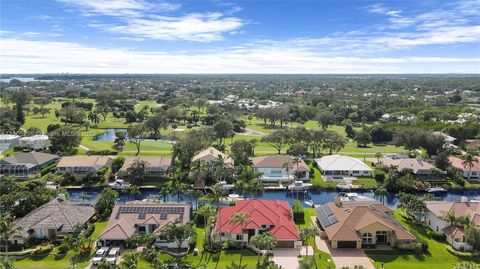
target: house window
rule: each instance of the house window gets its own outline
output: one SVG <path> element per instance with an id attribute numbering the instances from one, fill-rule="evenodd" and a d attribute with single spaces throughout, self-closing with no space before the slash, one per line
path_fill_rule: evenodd
<path id="1" fill-rule="evenodd" d="M 271 172 L 271 174 L 282 174 L 282 170 L 276 169 L 272 169 Z"/>
<path id="2" fill-rule="evenodd" d="M 359 174 L 359 171 L 353 171 L 354 174 Z"/>
<path id="3" fill-rule="evenodd" d="M 476 175 L 478 173 L 476 172 L 472 172 L 472 175 Z"/>
<path id="4" fill-rule="evenodd" d="M 221 232 L 219 235 L 222 237 L 226 236 L 225 235 L 225 233 Z"/>
<path id="5" fill-rule="evenodd" d="M 236 240 L 239 241 L 243 241 L 243 234 L 240 234 L 236 235 Z"/>
<path id="6" fill-rule="evenodd" d="M 438 232 L 439 231 L 439 227 L 437 225 L 436 227 L 436 231 Z"/>
<path id="7" fill-rule="evenodd" d="M 139 226 L 138 229 L 139 233 L 145 233 L 146 231 L 146 227 L 144 226 Z"/>
<path id="8" fill-rule="evenodd" d="M 373 238 L 371 233 L 367 232 L 362 235 L 362 244 L 373 244 Z"/>
<path id="9" fill-rule="evenodd" d="M 267 227 L 267 225 L 262 224 L 261 227 L 262 229 L 266 229 Z"/>
<path id="10" fill-rule="evenodd" d="M 428 225 L 431 225 L 431 220 L 428 220 Z"/>

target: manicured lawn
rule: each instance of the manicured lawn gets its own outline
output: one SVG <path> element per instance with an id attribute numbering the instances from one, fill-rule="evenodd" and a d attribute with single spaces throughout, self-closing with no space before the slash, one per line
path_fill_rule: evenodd
<path id="1" fill-rule="evenodd" d="M 451 269 L 458 263 L 462 261 L 469 261 L 467 260 L 463 260 L 449 253 L 446 249 L 446 243 L 437 241 L 431 238 L 427 232 L 428 228 L 415 225 L 408 222 L 400 215 L 398 211 L 394 211 L 394 215 L 409 231 L 417 231 L 419 234 L 427 239 L 429 244 L 429 254 L 425 255 L 417 254 L 400 255 L 394 254 L 367 254 L 371 259 L 375 261 L 374 265 L 378 268 L 381 268 L 381 262 L 384 262 L 384 268 L 389 269 L 403 268 L 408 269 L 421 269 L 425 268 L 438 269 Z M 470 259 L 471 262 L 476 263 L 480 263 L 480 258 Z"/>
<path id="2" fill-rule="evenodd" d="M 192 264 L 193 266 L 206 265 L 210 268 L 226 269 L 227 268 L 238 268 L 253 269 L 257 268 L 257 255 L 249 250 L 229 250 L 223 251 L 218 255 L 213 255 L 204 251 L 203 244 L 205 237 L 205 229 L 196 226 L 197 238 L 197 242 L 196 247 L 198 248 L 199 252 L 198 256 L 194 256 L 190 254 L 180 259 L 180 261 Z M 151 264 L 141 258 L 138 268 L 143 269 L 152 268 Z M 176 261 L 169 254 L 161 254 L 161 260 L 167 263 Z"/>
<path id="3" fill-rule="evenodd" d="M 70 268 L 70 261 L 73 256 L 73 251 L 68 251 L 66 255 L 62 256 L 58 255 L 58 247 L 51 252 L 47 255 L 37 256 L 31 256 L 15 262 L 14 264 L 16 268 L 23 269 L 60 269 Z M 107 222 L 96 222 L 95 225 L 95 229 L 91 237 L 95 241 L 106 226 Z M 93 248 L 92 251 L 88 257 L 81 258 L 77 264 L 77 268 L 85 268 L 88 264 L 93 253 Z"/>
<path id="4" fill-rule="evenodd" d="M 316 168 L 312 163 L 308 166 L 311 168 L 313 168 L 314 174 L 313 173 L 313 177 L 311 180 L 312 183 L 315 188 L 336 188 L 337 184 L 336 182 L 328 182 L 324 181 L 323 177 L 321 173 L 318 168 Z"/>
<path id="5" fill-rule="evenodd" d="M 336 268 L 331 257 L 329 254 L 319 250 L 315 244 L 314 242 L 314 238 L 310 238 L 308 242 L 308 245 L 313 247 L 315 252 L 316 269 L 332 268 Z M 313 225 L 315 225 L 312 221 L 312 216 L 316 216 L 315 209 L 311 208 L 304 208 L 305 211 L 304 222 L 303 224 L 297 224 L 297 228 L 300 232 L 300 228 L 305 227 L 309 227 Z M 326 261 L 329 260 L 329 262 Z"/>
<path id="6" fill-rule="evenodd" d="M 360 177 L 358 178 L 351 183 L 354 184 L 360 184 L 364 185 L 364 187 L 372 189 L 375 188 L 377 188 L 378 184 L 376 180 L 374 178 L 370 177 Z"/>

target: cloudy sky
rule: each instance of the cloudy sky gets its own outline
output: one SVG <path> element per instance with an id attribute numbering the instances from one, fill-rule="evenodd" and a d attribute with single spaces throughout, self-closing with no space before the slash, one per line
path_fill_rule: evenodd
<path id="1" fill-rule="evenodd" d="M 341 0 L 323 1 L 319 0 L 299 1 L 250 0 L 240 1 L 207 0 L 173 1 L 145 0 L 2 0 L 0 6 L 0 73 L 369 73 L 480 73 L 480 0 L 466 1 L 349 1 Z"/>

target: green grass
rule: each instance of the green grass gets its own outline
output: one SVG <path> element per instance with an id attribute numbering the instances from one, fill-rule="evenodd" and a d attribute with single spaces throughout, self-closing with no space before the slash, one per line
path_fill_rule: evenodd
<path id="1" fill-rule="evenodd" d="M 37 256 L 30 256 L 21 260 L 16 261 L 14 264 L 16 268 L 21 269 L 61 269 L 70 268 L 70 261 L 73 256 L 73 251 L 68 251 L 66 255 L 58 255 L 58 246 L 52 252 L 47 255 Z M 95 229 L 91 236 L 92 239 L 97 240 L 101 232 L 106 226 L 107 222 L 96 222 L 95 225 Z M 84 268 L 88 265 L 93 254 L 94 250 L 92 248 L 92 251 L 88 257 L 81 258 L 81 261 L 77 263 L 77 268 Z"/>
<path id="2" fill-rule="evenodd" d="M 217 256 L 204 251 L 203 244 L 205 237 L 205 229 L 196 226 L 197 238 L 197 242 L 196 247 L 199 251 L 198 256 L 194 256 L 190 254 L 180 259 L 181 262 L 189 263 L 194 266 L 198 266 L 204 264 L 211 268 L 225 269 L 228 268 L 238 268 L 253 269 L 257 268 L 257 255 L 249 250 L 227 250 L 223 251 Z M 146 261 L 141 259 L 138 266 L 139 269 L 143 269 L 152 268 L 152 265 Z M 176 261 L 176 260 L 167 254 L 160 254 L 161 260 L 167 263 Z"/>
<path id="3" fill-rule="evenodd" d="M 403 255 L 393 254 L 367 254 L 371 259 L 375 261 L 374 264 L 377 268 L 381 268 L 381 262 L 384 262 L 384 269 L 394 269 L 398 268 L 413 269 L 433 268 L 438 269 L 451 269 L 458 263 L 464 261 L 470 261 L 474 263 L 480 263 L 480 258 L 475 258 L 468 260 L 461 259 L 449 253 L 446 249 L 446 243 L 437 241 L 431 238 L 428 232 L 429 228 L 422 226 L 418 226 L 406 221 L 397 210 L 393 213 L 397 219 L 401 222 L 404 227 L 411 231 L 415 231 L 428 240 L 429 246 L 428 254 L 408 254 Z"/>
<path id="4" fill-rule="evenodd" d="M 308 241 L 308 245 L 313 247 L 315 252 L 316 269 L 333 268 L 335 268 L 332 258 L 329 254 L 319 250 L 315 244 L 314 242 L 314 238 L 310 238 Z M 311 227 L 309 226 L 315 225 L 312 221 L 312 216 L 316 216 L 315 209 L 311 208 L 304 208 L 305 214 L 304 219 L 304 223 L 302 224 L 297 224 L 297 228 L 300 232 L 300 228 L 305 227 Z M 320 255 L 321 259 L 318 259 Z M 326 261 L 329 260 L 329 262 Z"/>
<path id="5" fill-rule="evenodd" d="M 313 187 L 318 188 L 336 188 L 337 184 L 336 182 L 328 182 L 324 181 L 323 177 L 321 173 L 318 168 L 316 168 L 312 162 L 309 166 L 311 169 L 312 167 L 314 172 L 312 180 L 311 181 L 313 185 Z"/>
<path id="6" fill-rule="evenodd" d="M 353 180 L 352 184 L 360 184 L 364 185 L 365 188 L 373 189 L 378 187 L 378 183 L 377 182 L 374 178 L 370 177 L 358 177 L 357 180 Z"/>

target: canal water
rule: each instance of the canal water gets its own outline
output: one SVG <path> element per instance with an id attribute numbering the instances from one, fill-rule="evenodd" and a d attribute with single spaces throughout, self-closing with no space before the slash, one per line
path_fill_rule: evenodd
<path id="1" fill-rule="evenodd" d="M 313 201 L 314 204 L 323 204 L 334 200 L 337 195 L 341 193 L 340 191 L 332 190 L 311 190 L 305 193 L 300 192 L 282 191 L 267 191 L 261 194 L 255 195 L 245 195 L 246 198 L 256 198 L 276 200 L 286 200 L 292 205 L 293 200 L 298 198 L 303 204 L 306 207 L 305 201 Z M 84 202 L 95 203 L 101 190 L 92 188 L 90 189 L 68 189 L 70 202 Z M 480 190 L 467 190 L 465 191 L 458 191 L 446 193 L 436 194 L 437 200 L 452 201 L 459 201 L 462 197 L 466 197 L 470 200 L 480 200 Z M 140 189 L 140 194 L 134 195 L 125 194 L 120 192 L 117 202 L 119 204 L 135 200 L 140 200 L 152 198 L 158 198 L 163 199 L 158 190 L 154 189 Z M 384 203 L 391 208 L 395 208 L 398 203 L 398 194 L 390 193 L 386 196 Z M 190 203 L 195 207 L 195 198 L 187 195 L 180 195 L 180 201 Z M 375 198 L 380 201 L 380 197 L 375 197 L 373 191 L 366 191 L 362 192 L 356 192 L 366 197 Z M 175 203 L 178 199 L 176 195 L 168 195 L 167 200 Z M 417 194 L 421 196 L 422 194 Z"/>

